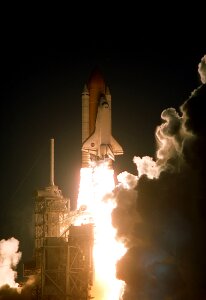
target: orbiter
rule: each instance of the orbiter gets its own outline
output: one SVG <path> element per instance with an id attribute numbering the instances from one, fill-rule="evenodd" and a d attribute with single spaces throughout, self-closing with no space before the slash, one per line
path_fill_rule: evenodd
<path id="1" fill-rule="evenodd" d="M 82 95 L 82 167 L 88 167 L 90 162 L 90 161 L 107 160 L 107 159 L 114 160 L 116 155 L 123 155 L 123 150 L 119 143 L 114 139 L 112 135 L 111 124 L 111 96 L 108 87 L 106 87 L 102 75 L 98 69 L 95 69 L 91 75 L 87 86 L 85 86 Z"/>

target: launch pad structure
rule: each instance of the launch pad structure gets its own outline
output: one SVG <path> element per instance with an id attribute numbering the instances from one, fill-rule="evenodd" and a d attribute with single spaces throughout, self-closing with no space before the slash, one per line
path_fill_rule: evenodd
<path id="1" fill-rule="evenodd" d="M 35 299 L 44 300 L 88 300 L 92 298 L 91 293 L 91 288 L 93 284 L 93 258 L 92 253 L 94 240 L 93 225 L 92 223 L 75 226 L 74 221 L 78 216 L 78 211 L 74 212 L 70 211 L 70 200 L 63 197 L 61 190 L 54 184 L 54 140 L 51 138 L 51 156 L 50 179 L 50 185 L 45 188 L 37 190 L 34 195 L 35 201 L 35 244 L 34 259 L 33 263 L 24 264 L 24 278 L 35 274 L 36 282 L 35 291 L 36 295 Z"/>
<path id="2" fill-rule="evenodd" d="M 49 186 L 36 191 L 34 196 L 35 204 L 35 244 L 34 259 L 32 263 L 25 263 L 23 272 L 24 278 L 35 274 L 36 282 L 35 290 L 36 294 L 35 299 L 44 300 L 88 300 L 94 298 L 91 294 L 94 278 L 93 254 L 94 236 L 94 226 L 91 215 L 87 215 L 86 209 L 84 205 L 75 211 L 70 211 L 70 200 L 63 197 L 61 190 L 54 183 L 54 139 L 51 139 L 50 182 Z M 82 168 L 86 168 L 91 167 L 91 162 L 107 161 L 108 166 L 112 167 L 112 163 L 116 155 L 123 155 L 123 150 L 119 143 L 112 137 L 111 114 L 112 107 L 111 102 L 111 95 L 109 89 L 106 85 L 103 77 L 100 71 L 96 68 L 91 75 L 89 80 L 82 93 Z"/>

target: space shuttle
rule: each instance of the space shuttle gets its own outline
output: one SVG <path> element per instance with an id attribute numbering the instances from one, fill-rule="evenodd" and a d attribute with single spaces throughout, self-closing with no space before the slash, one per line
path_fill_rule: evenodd
<path id="1" fill-rule="evenodd" d="M 105 82 L 101 73 L 97 68 L 92 73 L 89 80 L 87 85 L 85 85 L 82 95 L 82 167 L 88 167 L 91 161 L 108 160 L 114 161 L 116 155 L 123 155 L 123 150 L 119 143 L 116 141 L 112 135 L 111 116 L 111 95 L 108 87 L 106 87 Z"/>

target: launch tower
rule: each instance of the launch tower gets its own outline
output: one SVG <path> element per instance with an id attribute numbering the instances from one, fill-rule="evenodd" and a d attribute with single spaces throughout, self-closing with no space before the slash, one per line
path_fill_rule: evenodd
<path id="1" fill-rule="evenodd" d="M 74 221 L 78 216 L 78 211 L 70 211 L 70 200 L 63 197 L 61 190 L 54 183 L 54 140 L 51 138 L 51 153 L 50 176 L 50 186 L 35 191 L 35 242 L 34 261 L 24 265 L 24 276 L 28 278 L 31 274 L 36 276 L 36 283 L 35 290 L 38 295 L 38 299 L 43 300 L 87 300 L 91 299 L 90 291 L 93 283 L 93 260 L 92 256 L 93 242 L 93 225 L 89 224 L 78 226 L 74 226 Z"/>

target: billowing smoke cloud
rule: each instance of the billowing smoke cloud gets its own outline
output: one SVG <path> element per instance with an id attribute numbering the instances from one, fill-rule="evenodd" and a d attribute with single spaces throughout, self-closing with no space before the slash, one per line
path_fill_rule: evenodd
<path id="1" fill-rule="evenodd" d="M 156 130 L 157 148 L 155 160 L 149 157 L 135 157 L 134 162 L 137 166 L 138 178 L 129 174 L 122 176 L 119 184 L 114 191 L 114 196 L 117 200 L 117 206 L 113 212 L 113 224 L 117 230 L 117 237 L 125 243 L 128 249 L 126 253 L 117 263 L 117 277 L 126 283 L 123 300 L 189 300 L 206 299 L 206 199 L 206 132 L 204 108 L 206 99 L 206 85 L 202 83 L 180 107 L 180 114 L 173 108 L 165 109 L 161 115 L 163 122 Z M 205 83 L 206 57 L 204 55 L 199 66 L 202 82 Z"/>
<path id="2" fill-rule="evenodd" d="M 19 242 L 18 240 L 12 237 L 13 238 L 11 238 L 7 240 L 4 239 L 0 241 L 0 287 L 6 284 L 7 284 L 11 287 L 16 287 L 19 285 L 15 282 L 16 276 L 17 278 L 17 273 L 15 269 L 21 257 L 21 252 L 18 252 Z"/>
<path id="3" fill-rule="evenodd" d="M 13 288 L 8 285 L 5 285 L 0 288 L 0 299 L 3 300 L 30 300 L 39 299 L 40 295 L 39 290 L 38 290 L 36 285 L 35 284 L 35 280 L 32 279 L 23 285 L 23 287 Z"/>
<path id="4" fill-rule="evenodd" d="M 0 242 L 0 300 L 15 300 L 19 299 L 24 300 L 34 299 L 35 292 L 34 288 L 35 278 L 29 278 L 26 283 L 22 287 L 16 282 L 17 276 L 16 268 L 21 258 L 22 253 L 19 250 L 19 241 L 13 237 L 7 240 L 3 239 Z"/>

